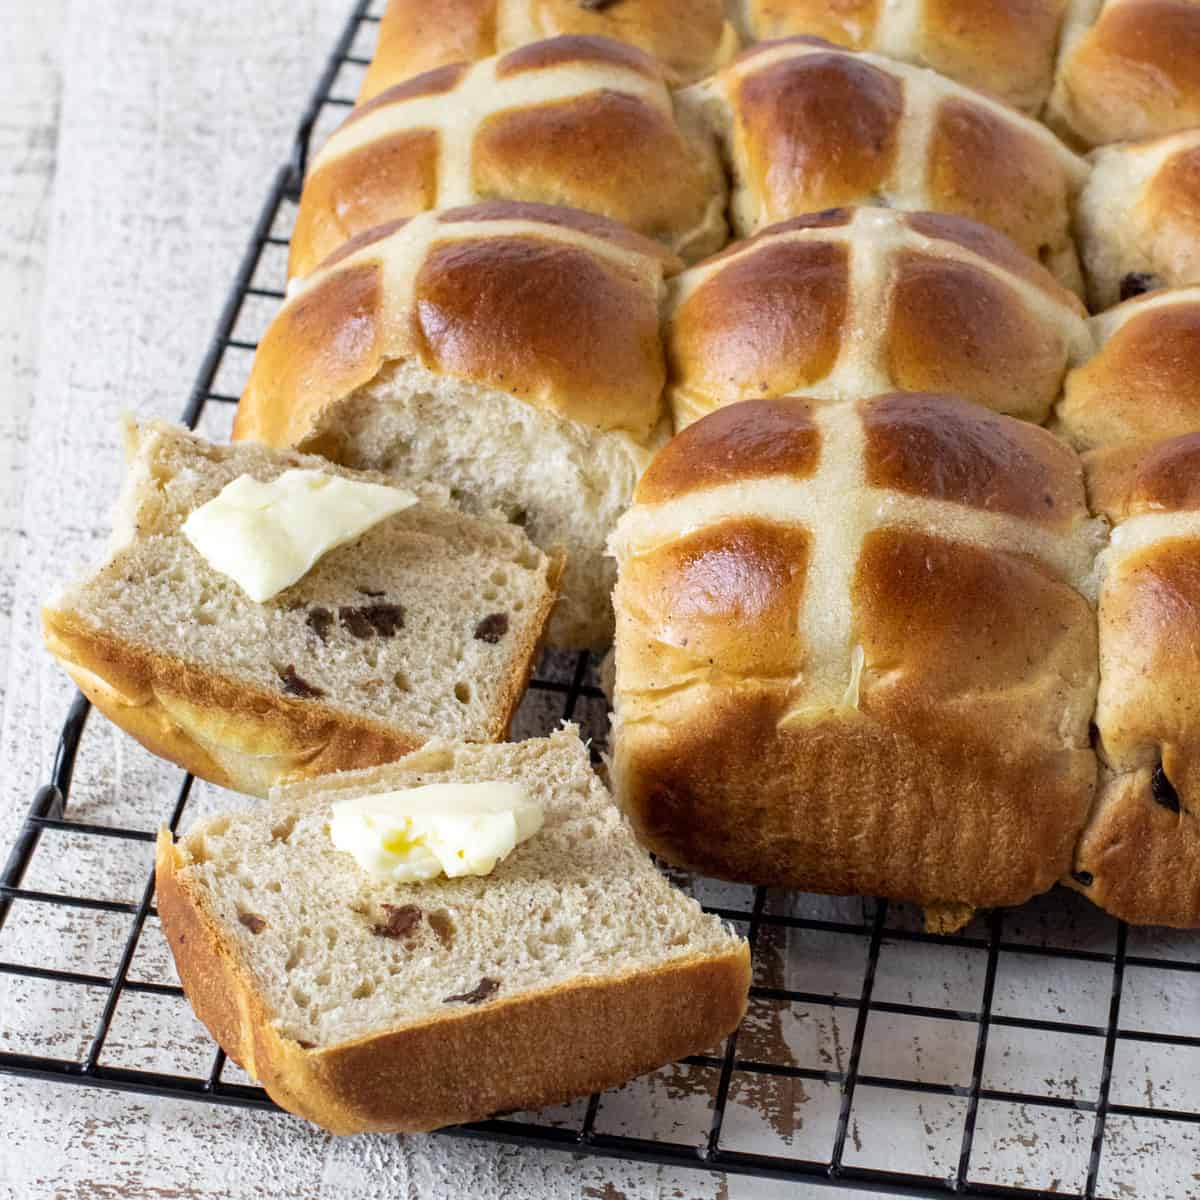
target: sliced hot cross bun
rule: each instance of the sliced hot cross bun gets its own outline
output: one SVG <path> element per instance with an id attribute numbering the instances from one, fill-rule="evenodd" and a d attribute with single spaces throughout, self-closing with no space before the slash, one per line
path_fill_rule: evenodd
<path id="1" fill-rule="evenodd" d="M 730 222 L 741 237 L 777 221 L 837 205 L 878 204 L 909 210 L 931 210 L 969 217 L 999 229 L 1071 287 L 1080 288 L 1078 265 L 1070 234 L 1071 206 L 1086 176 L 1086 166 L 1042 126 L 1001 103 L 931 72 L 868 53 L 854 53 L 810 37 L 764 43 L 744 52 L 712 78 L 679 93 L 680 106 L 696 105 L 718 139 L 734 174 Z"/>
<path id="2" fill-rule="evenodd" d="M 503 53 L 536 41 L 569 33 L 610 37 L 641 49 L 661 61 L 671 83 L 691 82 L 709 74 L 737 49 L 737 36 L 725 19 L 724 0 L 550 0 L 390 0 L 379 27 L 378 47 L 359 93 L 360 102 L 428 69 Z"/>
<path id="3" fill-rule="evenodd" d="M 1092 319 L 1090 325 L 1099 348 L 1094 357 L 1068 374 L 1063 397 L 1057 408 L 1057 430 L 1082 451 L 1118 443 L 1175 436 L 1200 431 L 1200 287 L 1161 290 L 1128 301 Z"/>
<path id="4" fill-rule="evenodd" d="M 1067 0 L 836 0 L 734 0 L 734 18 L 748 42 L 799 34 L 817 36 L 852 49 L 874 51 L 898 60 L 932 68 L 966 85 L 990 91 L 1018 108 L 1036 114 L 1047 97 L 1052 83 L 1059 30 Z"/>
<path id="5" fill-rule="evenodd" d="M 945 215 L 866 209 L 832 211 L 781 223 L 679 275 L 669 285 L 666 332 L 670 378 L 668 395 L 677 430 L 722 405 L 756 397 L 815 395 L 839 399 L 858 398 L 893 389 L 950 391 L 1001 412 L 1038 422 L 1046 420 L 1069 366 L 1086 358 L 1092 347 L 1081 303 L 1003 236 L 977 223 Z"/>
<path id="6" fill-rule="evenodd" d="M 876 894 L 922 903 L 934 925 L 948 929 L 965 921 L 974 907 L 1015 904 L 1051 886 L 1068 868 L 1093 795 L 1096 767 L 1088 732 L 1097 686 L 1096 624 L 1089 593 L 1102 524 L 1088 515 L 1079 459 L 1052 433 L 952 397 L 895 393 L 852 404 L 797 399 L 752 401 L 722 409 L 687 429 L 657 454 L 610 543 L 619 562 L 613 769 L 618 798 L 648 847 L 668 861 L 727 878 L 827 892 Z"/>
<path id="7" fill-rule="evenodd" d="M 468 204 L 484 199 L 510 199 L 569 205 L 611 217 L 693 259 L 724 245 L 726 184 L 716 152 L 708 137 L 680 130 L 670 96 L 658 64 L 642 51 L 604 37 L 567 36 L 531 44 L 497 57 L 439 68 L 392 88 L 356 109 L 316 156 L 305 184 L 291 244 L 290 273 L 303 276 L 348 238 L 381 223 L 432 208 Z"/>
<path id="8" fill-rule="evenodd" d="M 475 511 L 503 510 L 541 546 L 566 548 L 569 556 L 559 604 L 551 620 L 549 641 L 560 646 L 605 646 L 611 634 L 613 566 L 604 556 L 604 542 L 653 448 L 669 433 L 661 402 L 665 373 L 658 314 L 665 272 L 680 265 L 665 249 L 611 221 L 572 209 L 498 202 L 425 214 L 354 239 L 296 289 L 265 334 L 238 409 L 234 437 L 317 452 L 342 465 L 368 466 L 399 478 L 431 478 L 449 487 L 464 506 Z"/>
<path id="9" fill-rule="evenodd" d="M 1077 202 L 1076 229 L 1091 306 L 1098 311 L 1153 288 L 1200 283 L 1200 133 L 1199 129 L 1134 144 L 1106 147 L 1092 155 L 1093 171 Z"/>
<path id="10" fill-rule="evenodd" d="M 1200 125 L 1200 0 L 1072 0 L 1064 25 L 1054 87 L 1044 116 L 1049 125 L 1069 141 L 1082 146 L 1093 146 L 1156 135 Z"/>
<path id="11" fill-rule="evenodd" d="M 1076 852 L 1071 879 L 1078 888 L 1111 913 L 1133 923 L 1200 926 L 1200 658 L 1200 433 L 1177 438 L 1097 450 L 1084 459 L 1092 507 L 1115 525 L 1107 548 L 1100 557 L 1099 629 L 1101 674 L 1096 717 L 1102 766 L 1100 790 L 1090 822 Z"/>

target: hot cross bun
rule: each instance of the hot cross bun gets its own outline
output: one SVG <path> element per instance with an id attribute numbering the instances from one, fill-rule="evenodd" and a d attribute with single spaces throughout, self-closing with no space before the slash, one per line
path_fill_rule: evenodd
<path id="1" fill-rule="evenodd" d="M 1050 432 L 951 397 L 905 393 L 851 403 L 793 399 L 745 402 L 715 412 L 676 436 L 653 460 L 611 542 L 619 563 L 613 768 L 618 797 L 645 843 L 665 860 L 722 877 L 824 892 L 877 894 L 921 903 L 940 928 L 962 923 L 974 907 L 1018 903 L 1050 886 L 1067 870 L 1092 797 L 1097 769 L 1088 733 L 1097 687 L 1096 624 L 1089 593 L 1101 526 L 1089 516 L 1078 457 Z"/>
<path id="2" fill-rule="evenodd" d="M 1084 147 L 1153 136 L 1200 125 L 1200 0 L 1072 0 L 1062 36 L 1054 86 L 1045 114 L 1047 122 L 1066 139 Z"/>
<path id="3" fill-rule="evenodd" d="M 1104 148 L 1094 153 L 1092 174 L 1079 198 L 1075 225 L 1092 308 L 1098 311 L 1154 288 L 1200 283 L 1200 133 L 1199 129 L 1139 143 Z"/>
<path id="4" fill-rule="evenodd" d="M 1099 348 L 1094 357 L 1068 374 L 1063 397 L 1057 408 L 1057 429 L 1082 451 L 1125 442 L 1175 436 L 1200 431 L 1200 287 L 1161 290 L 1130 300 L 1092 319 L 1090 325 Z"/>
<path id="5" fill-rule="evenodd" d="M 607 38 L 567 36 L 531 44 L 501 56 L 438 68 L 387 90 L 354 111 L 316 156 L 304 187 L 291 243 L 291 274 L 305 275 L 342 242 L 374 225 L 428 209 L 473 203 L 483 199 L 511 199 L 573 206 L 611 217 L 693 259 L 724 245 L 726 184 L 711 141 L 680 129 L 660 67 L 644 52 Z"/>
<path id="6" fill-rule="evenodd" d="M 670 374 L 668 397 L 677 430 L 720 406 L 749 398 L 795 395 L 859 398 L 894 388 L 951 391 L 998 411 L 1041 423 L 1058 397 L 1066 369 L 1092 352 L 1081 303 L 1003 236 L 977 223 L 944 215 L 868 209 L 832 211 L 781 223 L 679 275 L 670 283 L 665 330 Z"/>
<path id="7" fill-rule="evenodd" d="M 1108 911 L 1132 923 L 1200 926 L 1200 671 L 1200 432 L 1164 441 L 1135 443 L 1096 451 L 1085 458 L 1089 496 L 1094 509 L 1114 524 L 1109 546 L 1100 557 L 1099 634 L 1101 676 L 1095 720 L 1103 769 L 1097 805 L 1076 852 L 1070 881 Z"/>
<path id="8" fill-rule="evenodd" d="M 681 105 L 696 106 L 719 140 L 734 177 L 730 219 L 737 236 L 746 236 L 774 222 L 837 205 L 878 204 L 908 210 L 931 210 L 968 217 L 996 227 L 1073 289 L 1081 286 L 1070 231 L 1071 207 L 1086 176 L 1086 165 L 1040 125 L 1003 104 L 934 73 L 873 54 L 848 51 L 813 38 L 792 38 L 759 45 L 743 53 L 713 77 L 678 94 Z"/>
<path id="9" fill-rule="evenodd" d="M 971 87 L 985 90 L 1034 115 L 1043 104 L 1052 84 L 1057 41 L 1066 0 L 836 0 L 736 0 L 732 8 L 747 40 L 772 39 L 792 35 L 813 35 L 856 50 L 870 50 L 897 60 L 929 67 Z"/>
<path id="10" fill-rule="evenodd" d="M 605 0 L 390 0 L 380 24 L 377 48 L 359 95 L 362 102 L 394 85 L 431 68 L 506 52 L 532 42 L 564 34 L 604 35 L 631 44 L 659 60 L 673 83 L 690 82 L 709 74 L 737 49 L 737 35 L 725 19 L 723 0 L 620 0 L 619 5 Z"/>
<path id="11" fill-rule="evenodd" d="M 604 557 L 604 541 L 652 450 L 668 432 L 662 404 L 665 370 L 658 323 L 664 273 L 680 265 L 663 247 L 603 218 L 575 210 L 528 204 L 495 203 L 423 214 L 355 238 L 297 286 L 261 341 L 237 414 L 234 437 L 318 452 L 343 465 L 357 464 L 404 478 L 431 478 L 451 488 L 468 508 L 500 511 L 523 522 L 535 543 L 568 548 L 569 559 L 549 635 L 555 645 L 604 647 L 611 636 L 612 565 Z"/>

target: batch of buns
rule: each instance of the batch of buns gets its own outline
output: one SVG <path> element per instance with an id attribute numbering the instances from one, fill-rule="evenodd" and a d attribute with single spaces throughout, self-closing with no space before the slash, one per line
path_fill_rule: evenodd
<path id="1" fill-rule="evenodd" d="M 645 856 L 733 881 L 915 901 L 940 931 L 1065 882 L 1126 921 L 1200 927 L 1200 0 L 391 0 L 357 107 L 311 161 L 291 242 L 289 297 L 261 340 L 228 448 L 161 425 L 130 429 L 130 475 L 107 564 L 45 608 L 46 642 L 98 708 L 156 753 L 269 804 L 159 839 L 159 908 L 190 1000 L 221 1044 L 286 1106 L 335 1130 L 420 1129 L 586 1093 L 715 1042 L 740 1020 L 750 979 L 745 943 L 667 885 Z M 543 798 L 546 823 L 487 874 L 382 886 L 330 842 L 331 797 L 470 781 L 520 780 Z M 243 475 L 264 483 L 303 471 L 406 489 L 405 507 L 330 550 L 270 600 L 254 602 L 188 539 L 189 516 Z M 517 745 L 502 742 L 541 645 L 604 652 L 615 640 L 610 771 L 620 819 L 573 730 Z"/>

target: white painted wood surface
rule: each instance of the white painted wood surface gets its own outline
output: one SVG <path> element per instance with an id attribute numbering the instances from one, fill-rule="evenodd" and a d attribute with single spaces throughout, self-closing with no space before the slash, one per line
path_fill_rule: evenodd
<path id="1" fill-rule="evenodd" d="M 347 0 L 5 0 L 0 6 L 0 75 L 6 86 L 0 129 L 0 803 L 0 852 L 6 851 L 36 785 L 45 778 L 72 690 L 40 649 L 36 609 L 57 581 L 100 552 L 120 471 L 116 418 L 122 410 L 172 417 L 179 413 L 272 171 L 286 154 L 298 113 L 346 13 Z M 630 1200 L 834 1195 L 823 1189 L 765 1184 L 427 1137 L 332 1139 L 289 1117 L 0 1078 L 0 1199 L 136 1197 L 316 1198 L 435 1197 Z M 962 1100 L 877 1091 L 856 1101 L 847 1161 L 952 1174 L 961 1133 Z M 1019 1185 L 1078 1187 L 1092 1128 L 1090 1114 L 983 1106 L 979 1126 L 989 1154 L 979 1177 Z M 82 818 L 153 825 L 172 775 L 99 719 L 89 724 L 73 804 Z M 742 1080 L 728 1130 L 743 1148 L 824 1157 L 838 1089 L 811 1082 L 756 1088 Z M 16 905 L 4 937 L 4 958 L 110 973 L 129 920 Z M 1186 1197 L 1200 1194 L 1198 1126 L 1119 1130 L 1101 1188 L 1104 1195 Z M 103 994 L 40 988 L 0 975 L 0 1036 L 30 1052 L 72 1053 L 94 1023 Z M 863 1068 L 876 1074 L 958 1081 L 975 1044 L 973 1025 L 871 1019 Z M 105 1052 L 124 1065 L 205 1071 L 211 1046 L 185 1009 L 126 995 Z M 1103 1023 L 1110 974 L 1013 956 L 1003 963 L 996 1001 L 1010 1010 Z M 881 998 L 968 1010 L 978 1004 L 982 977 L 979 953 L 885 948 L 878 982 Z M 1088 1098 L 1095 1094 L 1096 1046 L 1005 1044 L 1000 1032 L 988 1086 Z M 38 859 L 39 885 L 124 899 L 136 895 L 146 876 L 148 848 L 124 843 L 98 858 L 94 847 L 64 837 Z M 666 1120 L 659 1136 L 698 1137 L 706 1130 L 709 1081 L 677 1069 L 635 1086 L 601 1121 L 635 1133 Z M 772 1039 L 799 1063 L 841 1070 L 853 1022 L 852 1010 L 760 1012 L 746 1039 Z M 855 995 L 862 974 L 852 942 L 810 936 L 779 948 L 787 984 L 804 988 L 817 967 L 820 990 Z M 1147 1053 L 1117 1065 L 1122 1099 L 1196 1108 L 1199 1069 Z M 1189 980 L 1148 978 L 1126 1011 L 1154 1025 L 1169 1010 L 1191 1034 L 1200 1003 Z M 1059 898 L 1030 908 L 1030 937 L 1061 936 L 1102 946 L 1109 927 L 1089 917 L 1083 902 Z M 134 960 L 134 978 L 170 977 L 161 936 L 151 923 Z M 1138 952 L 1200 957 L 1194 939 L 1142 944 Z M 201 786 L 199 808 L 229 800 Z"/>

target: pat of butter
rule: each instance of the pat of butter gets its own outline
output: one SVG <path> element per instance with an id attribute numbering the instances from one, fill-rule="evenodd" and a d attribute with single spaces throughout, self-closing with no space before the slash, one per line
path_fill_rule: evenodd
<path id="1" fill-rule="evenodd" d="M 396 882 L 424 881 L 444 874 L 450 877 L 489 874 L 516 846 L 540 831 L 544 820 L 542 806 L 518 785 L 502 782 L 438 784 L 335 801 L 331 807 L 330 835 L 335 847 L 352 855 L 362 869 L 373 878 Z"/>
<path id="2" fill-rule="evenodd" d="M 231 482 L 215 497 L 189 514 L 181 529 L 186 538 L 213 568 L 234 580 L 251 599 L 261 604 L 304 576 L 322 556 L 334 548 L 357 538 L 380 521 L 417 503 L 418 497 L 410 491 L 346 478 L 310 469 L 290 469 L 267 483 L 244 474 Z"/>

